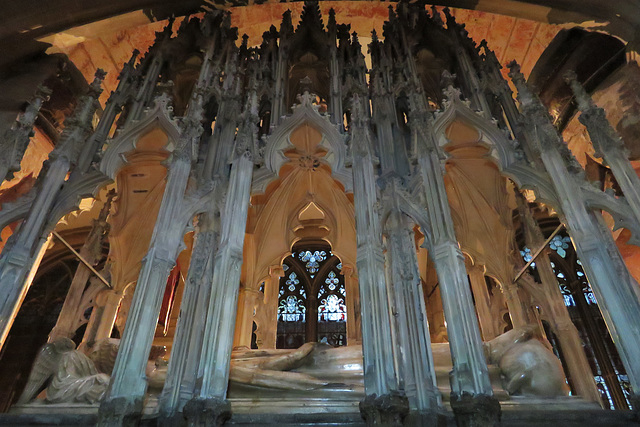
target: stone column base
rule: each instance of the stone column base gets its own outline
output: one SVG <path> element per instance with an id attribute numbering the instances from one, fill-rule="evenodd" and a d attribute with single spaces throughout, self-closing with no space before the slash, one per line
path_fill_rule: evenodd
<path id="1" fill-rule="evenodd" d="M 374 394 L 366 396 L 359 404 L 360 412 L 363 418 L 366 422 L 368 426 L 380 425 L 381 426 L 402 426 L 404 418 L 409 414 L 409 408 L 408 399 L 402 394 L 396 391 L 390 393 L 385 395 L 378 396 Z"/>
<path id="2" fill-rule="evenodd" d="M 118 397 L 110 399 L 105 399 L 100 406 L 98 416 L 98 426 L 103 427 L 133 427 L 137 426 L 142 415 L 143 403 L 143 398 L 137 398 Z"/>
<path id="3" fill-rule="evenodd" d="M 465 392 L 460 396 L 452 392 L 450 403 L 455 416 L 457 427 L 491 427 L 499 425 L 501 416 L 501 409 L 498 400 L 493 396 L 480 394 L 474 395 Z"/>
<path id="4" fill-rule="evenodd" d="M 639 394 L 634 393 L 629 396 L 629 401 L 632 407 L 631 409 L 632 415 L 632 420 L 637 423 L 640 423 L 640 394 Z"/>
<path id="5" fill-rule="evenodd" d="M 429 411 L 423 411 L 411 410 L 408 414 L 403 421 L 403 426 L 408 427 L 422 427 L 426 426 L 433 427 L 443 427 L 447 425 L 447 421 L 446 417 L 444 413 L 437 410 Z"/>
<path id="6" fill-rule="evenodd" d="M 231 418 L 231 406 L 229 402 L 223 399 L 215 398 L 206 399 L 202 398 L 193 398 L 184 406 L 183 413 L 189 427 L 217 427 L 222 425 Z"/>

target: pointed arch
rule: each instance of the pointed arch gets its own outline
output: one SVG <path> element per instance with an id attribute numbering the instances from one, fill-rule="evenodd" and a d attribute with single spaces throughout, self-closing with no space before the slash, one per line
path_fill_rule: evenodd
<path id="1" fill-rule="evenodd" d="M 317 130 L 322 136 L 319 146 L 327 150 L 326 155 L 322 158 L 331 168 L 331 176 L 341 183 L 347 192 L 352 192 L 353 186 L 351 173 L 345 169 L 347 150 L 344 135 L 339 132 L 337 127 L 330 122 L 329 115 L 318 113 L 318 106 L 311 103 L 311 95 L 305 92 L 305 96 L 301 97 L 302 103 L 294 107 L 293 114 L 285 118 L 272 135 L 268 137 L 264 153 L 265 168 L 255 172 L 252 187 L 252 194 L 261 194 L 265 192 L 268 185 L 277 178 L 281 167 L 290 160 L 283 153 L 294 146 L 290 140 L 291 133 L 301 126 L 306 124 Z"/>
<path id="2" fill-rule="evenodd" d="M 494 161 L 500 172 L 515 182 L 521 188 L 533 189 L 539 201 L 559 208 L 559 204 L 554 187 L 547 173 L 532 168 L 519 159 L 513 144 L 501 129 L 490 120 L 482 116 L 480 112 L 475 112 L 463 101 L 458 98 L 448 102 L 444 111 L 438 114 L 433 125 L 434 135 L 439 146 L 443 147 L 449 143 L 446 132 L 449 127 L 454 121 L 459 120 L 477 131 L 479 135 L 478 144 L 488 149 L 488 156 Z"/>
<path id="3" fill-rule="evenodd" d="M 151 132 L 155 129 L 159 129 L 166 135 L 168 140 L 164 148 L 168 152 L 172 152 L 178 141 L 181 133 L 177 123 L 172 116 L 172 108 L 169 104 L 170 99 L 165 96 L 156 98 L 154 102 L 154 108 L 147 112 L 141 120 L 133 122 L 113 139 L 110 143 L 104 155 L 100 165 L 101 172 L 113 179 L 115 179 L 116 174 L 127 162 L 125 155 L 129 152 L 135 150 L 139 140 L 145 135 Z"/>

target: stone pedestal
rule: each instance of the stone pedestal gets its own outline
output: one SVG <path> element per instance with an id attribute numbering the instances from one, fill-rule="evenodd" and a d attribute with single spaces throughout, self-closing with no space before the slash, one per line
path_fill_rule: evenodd
<path id="1" fill-rule="evenodd" d="M 499 425 L 501 417 L 501 410 L 499 402 L 495 397 L 481 394 L 473 395 L 466 393 L 459 394 L 452 393 L 450 404 L 455 416 L 457 427 L 490 427 Z"/>
<path id="2" fill-rule="evenodd" d="M 123 397 L 117 397 L 119 398 L 107 399 L 100 405 L 99 414 L 98 425 L 108 427 L 134 427 L 138 426 L 140 420 L 143 407 L 143 398 L 134 399 L 130 399 Z"/>
<path id="3" fill-rule="evenodd" d="M 231 418 L 231 406 L 227 400 L 215 398 L 203 399 L 195 398 L 186 403 L 183 413 L 189 427 L 216 427 L 222 425 Z"/>
<path id="4" fill-rule="evenodd" d="M 397 392 L 393 391 L 391 393 L 379 396 L 374 394 L 366 396 L 360 403 L 359 407 L 362 416 L 368 426 L 403 426 L 403 422 L 409 413 L 409 403 L 407 397 Z"/>

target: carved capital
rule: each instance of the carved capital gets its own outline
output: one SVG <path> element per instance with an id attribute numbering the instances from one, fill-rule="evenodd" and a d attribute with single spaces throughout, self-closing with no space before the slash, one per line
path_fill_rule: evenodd
<path id="1" fill-rule="evenodd" d="M 455 416 L 457 427 L 490 427 L 499 425 L 501 416 L 501 408 L 497 399 L 493 396 L 478 394 L 474 395 L 464 392 L 460 395 L 451 392 L 450 404 Z"/>
<path id="2" fill-rule="evenodd" d="M 187 421 L 187 425 L 191 427 L 210 427 L 222 425 L 231 418 L 231 406 L 229 402 L 225 400 L 217 398 L 211 398 L 207 399 L 199 398 L 195 398 L 188 401 L 183 410 L 184 417 Z"/>
<path id="3" fill-rule="evenodd" d="M 383 426 L 402 426 L 404 420 L 409 413 L 409 406 L 407 397 L 396 391 L 392 391 L 388 394 L 378 396 L 374 394 L 366 396 L 359 404 L 360 412 L 363 418 L 366 422 L 368 426 L 378 425 Z"/>

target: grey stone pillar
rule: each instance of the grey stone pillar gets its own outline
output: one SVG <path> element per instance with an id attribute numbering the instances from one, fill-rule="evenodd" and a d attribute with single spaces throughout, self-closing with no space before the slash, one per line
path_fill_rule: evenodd
<path id="1" fill-rule="evenodd" d="M 191 167 L 190 159 L 182 153 L 175 153 L 169 167 L 166 186 L 148 252 L 143 261 L 115 364 L 108 393 L 100 408 L 99 426 L 117 426 L 133 422 L 141 415 L 143 400 L 147 385 L 145 374 L 145 369 L 154 336 L 165 287 L 169 273 L 173 269 L 184 234 L 184 224 L 177 222 L 176 218 L 181 217 L 182 205 Z"/>
<path id="2" fill-rule="evenodd" d="M 411 411 L 410 416 L 416 425 L 437 424 L 437 415 L 440 399 L 435 380 L 435 373 L 429 332 L 427 324 L 425 302 L 418 266 L 413 229 L 413 222 L 399 210 L 394 210 L 390 214 L 385 227 L 387 253 L 390 259 L 391 281 L 388 288 L 392 294 L 392 307 L 398 344 L 396 351 L 399 384 L 408 399 Z M 398 191 L 394 184 L 390 184 L 388 190 L 393 192 Z"/>
<path id="3" fill-rule="evenodd" d="M 238 296 L 246 225 L 250 198 L 250 188 L 254 163 L 249 152 L 241 152 L 233 162 L 224 206 L 222 209 L 220 243 L 215 257 L 211 292 L 208 301 L 203 336 L 202 350 L 199 361 L 197 384 L 199 388 L 192 399 L 184 406 L 184 412 L 190 426 L 217 425 L 230 417 L 230 406 L 226 399 Z"/>
<path id="4" fill-rule="evenodd" d="M 528 139 L 536 142 L 542 161 L 554 184 L 568 230 L 613 340 L 624 363 L 631 385 L 637 394 L 640 389 L 640 329 L 640 289 L 637 282 L 630 275 L 618 250 L 611 234 L 604 224 L 601 214 L 588 209 L 584 199 L 581 185 L 586 185 L 582 168 L 572 156 L 552 125 L 547 111 L 538 98 L 532 94 L 526 84 L 517 64 L 511 63 L 511 74 L 517 88 Z"/>
<path id="5" fill-rule="evenodd" d="M 182 302 L 164 388 L 159 402 L 160 412 L 165 418 L 171 420 L 193 396 L 196 385 L 198 362 L 202 346 L 204 321 L 212 283 L 214 255 L 218 239 L 219 217 L 214 211 L 199 216 L 192 256 L 182 298 Z"/>
<path id="6" fill-rule="evenodd" d="M 477 311 L 481 330 L 484 341 L 488 341 L 499 335 L 499 334 L 495 327 L 492 310 L 491 309 L 491 297 L 487 289 L 483 266 L 477 265 L 471 265 L 467 270 L 475 301 L 475 306 Z"/>
<path id="7" fill-rule="evenodd" d="M 408 411 L 408 407 L 396 390 L 388 298 L 385 280 L 384 261 L 380 221 L 377 210 L 377 193 L 373 161 L 371 134 L 369 128 L 368 100 L 362 100 L 356 95 L 352 99 L 351 134 L 357 242 L 357 259 L 362 319 L 362 332 L 364 367 L 364 381 L 366 397 L 360 404 L 361 412 L 369 424 L 398 424 Z M 385 405 L 389 410 L 385 412 Z"/>
<path id="8" fill-rule="evenodd" d="M 452 357 L 453 369 L 450 375 L 451 387 L 451 404 L 457 419 L 458 425 L 492 425 L 498 422 L 500 417 L 500 405 L 493 396 L 479 328 L 464 262 L 464 257 L 455 236 L 452 219 L 444 182 L 444 170 L 431 125 L 431 117 L 425 106 L 422 98 L 418 95 L 411 98 L 411 123 L 418 164 L 418 169 L 430 222 L 431 245 L 429 254 L 434 263 L 439 282 Z"/>
<path id="9" fill-rule="evenodd" d="M 81 98 L 72 117 L 65 121 L 67 126 L 57 147 L 50 153 L 48 161 L 43 168 L 36 184 L 37 194 L 28 214 L 18 230 L 9 239 L 0 258 L 0 288 L 2 292 L 0 296 L 0 348 L 3 344 L 28 289 L 33 275 L 29 275 L 51 231 L 49 214 L 53 206 L 70 169 L 77 159 L 82 145 L 92 129 L 91 122 L 96 109 L 99 104 L 97 99 L 101 92 L 100 86 L 105 74 L 102 70 L 98 70 L 95 78 L 89 89 L 89 93 Z"/>
<path id="10" fill-rule="evenodd" d="M 578 331 L 572 322 L 559 287 L 547 252 L 543 251 L 536 259 L 535 263 L 542 285 L 542 292 L 548 301 L 549 313 L 551 325 L 557 336 L 576 392 L 586 400 L 601 403 L 600 394 L 596 386 Z M 524 231 L 525 241 L 528 247 L 533 250 L 541 247 L 545 240 L 540 229 L 531 212 L 524 197 L 518 191 L 516 198 Z"/>
<path id="11" fill-rule="evenodd" d="M 73 278 L 58 318 L 56 324 L 49 335 L 48 342 L 52 342 L 59 337 L 73 338 L 78 325 L 77 326 L 78 311 L 84 312 L 87 307 L 80 307 L 87 282 L 92 274 L 88 267 L 80 263 Z M 80 255 L 94 267 L 102 257 L 102 245 L 108 232 L 108 225 L 106 221 L 108 215 L 111 207 L 111 202 L 115 195 L 115 191 L 111 191 L 108 195 L 99 215 L 98 219 L 94 220 L 94 224 L 89 234 L 85 243 L 80 251 Z"/>
<path id="12" fill-rule="evenodd" d="M 607 119 L 604 109 L 598 107 L 589 96 L 581 85 L 576 79 L 575 73 L 571 72 L 565 76 L 574 92 L 578 107 L 582 113 L 579 117 L 579 121 L 586 126 L 594 148 L 596 156 L 603 158 L 612 171 L 625 197 L 635 216 L 636 220 L 640 223 L 640 179 L 629 161 L 628 150 Z"/>

